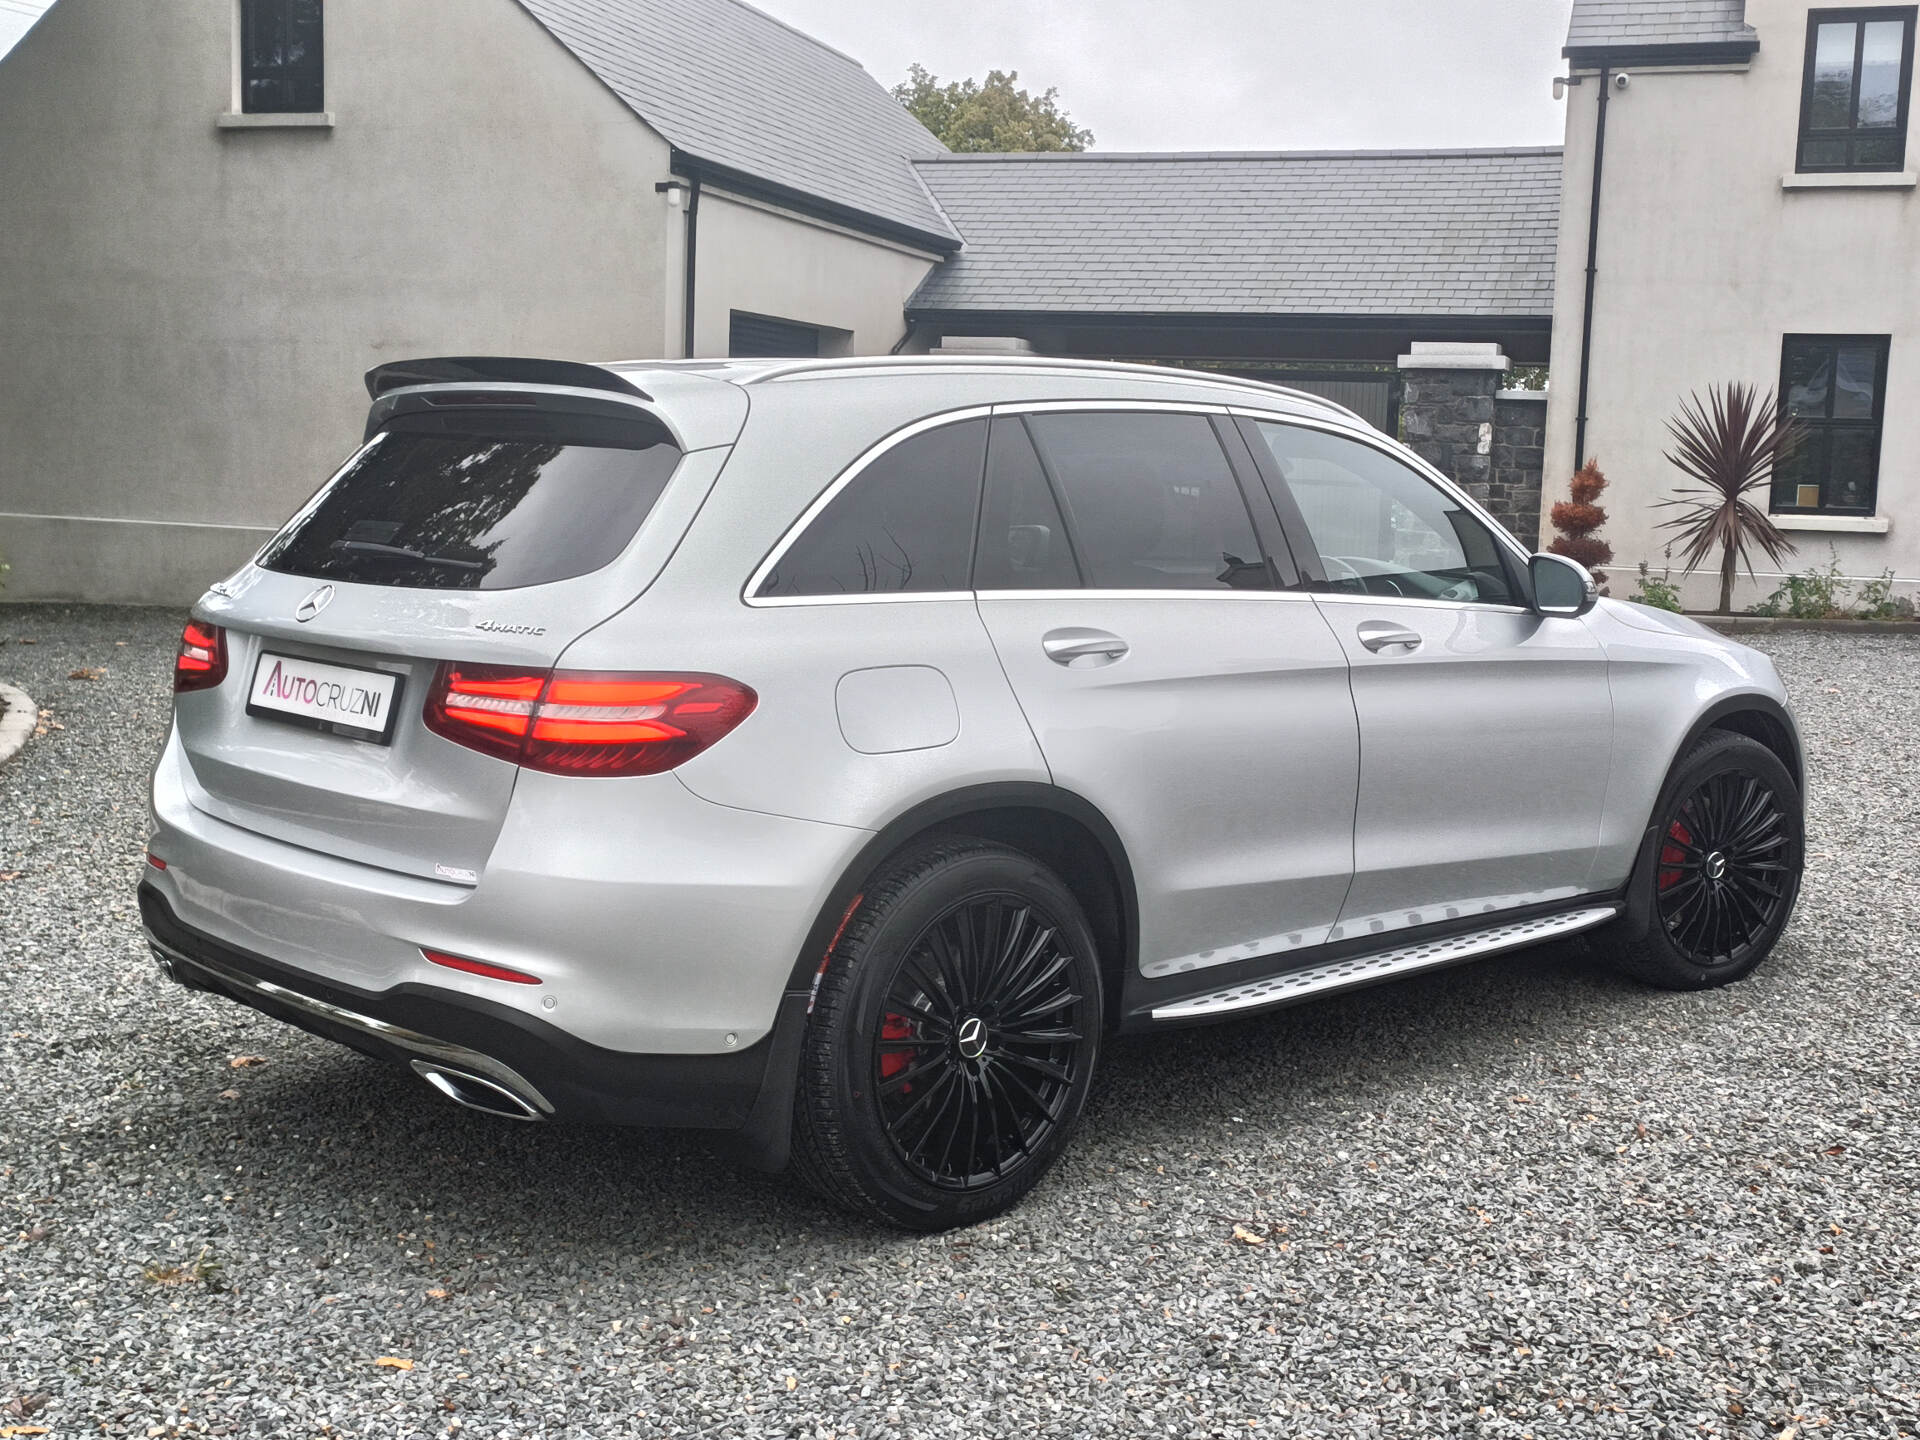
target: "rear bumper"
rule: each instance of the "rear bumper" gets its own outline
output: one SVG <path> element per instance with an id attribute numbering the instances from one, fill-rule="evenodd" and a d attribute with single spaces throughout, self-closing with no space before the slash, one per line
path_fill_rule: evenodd
<path id="1" fill-rule="evenodd" d="M 376 993 L 316 979 L 215 939 L 182 923 L 154 885 L 142 885 L 139 900 L 146 936 L 162 969 L 177 983 L 238 1001 L 282 1021 L 371 1055 L 409 1065 L 425 1076 L 467 1077 L 502 1093 L 469 1089 L 469 1096 L 497 1098 L 498 1106 L 476 1105 L 524 1119 L 558 1119 L 620 1125 L 750 1130 L 761 1121 L 781 1134 L 791 1094 L 791 1075 L 808 999 L 805 991 L 783 995 L 771 1033 L 757 1044 L 719 1055 L 635 1054 L 604 1049 L 503 1004 L 415 983 Z"/>

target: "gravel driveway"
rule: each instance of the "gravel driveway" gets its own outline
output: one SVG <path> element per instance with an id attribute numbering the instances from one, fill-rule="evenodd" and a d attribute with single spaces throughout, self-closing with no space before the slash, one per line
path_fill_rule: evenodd
<path id="1" fill-rule="evenodd" d="M 177 615 L 163 611 L 0 607 L 0 670 L 52 712 L 53 727 L 0 773 L 0 1434 L 362 1436 L 1288 1435 L 1293 1436 L 1894 1436 L 1920 1432 L 1920 779 L 1920 639 L 1792 634 L 1763 639 L 1787 675 L 1809 743 L 1813 779 L 1809 878 L 1797 919 L 1769 967 L 1729 990 L 1681 997 L 1636 989 L 1575 942 L 1256 1019 L 1113 1046 L 1079 1143 L 1018 1214 L 967 1232 L 908 1239 L 839 1218 L 780 1181 L 740 1175 L 687 1135 L 518 1127 L 452 1108 L 402 1073 L 159 979 L 136 930 L 146 773 L 164 728 Z"/>

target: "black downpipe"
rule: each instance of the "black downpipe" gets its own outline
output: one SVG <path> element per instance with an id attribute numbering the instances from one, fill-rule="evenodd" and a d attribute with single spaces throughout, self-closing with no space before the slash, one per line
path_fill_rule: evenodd
<path id="1" fill-rule="evenodd" d="M 1597 245 L 1600 221 L 1605 138 L 1610 91 L 1610 70 L 1603 68 L 1600 72 L 1592 187 L 1579 370 L 1574 468 L 1576 472 L 1584 465 L 1588 415 L 1589 371 L 1597 265 Z"/>
<path id="2" fill-rule="evenodd" d="M 701 188 L 700 178 L 697 174 L 690 177 L 685 232 L 685 248 L 683 318 L 683 357 L 690 359 L 695 357 L 696 316 L 695 312 L 697 257 L 697 220 Z"/>

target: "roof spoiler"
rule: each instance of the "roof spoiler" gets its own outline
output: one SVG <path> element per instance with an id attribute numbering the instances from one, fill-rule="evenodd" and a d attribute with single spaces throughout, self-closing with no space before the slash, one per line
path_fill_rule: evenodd
<path id="1" fill-rule="evenodd" d="M 546 385 L 615 392 L 648 400 L 652 398 L 615 372 L 599 366 L 576 362 L 510 357 L 447 357 L 415 359 L 380 365 L 367 372 L 365 379 L 370 398 L 376 399 L 393 390 L 418 385 L 452 383 L 500 383 Z"/>

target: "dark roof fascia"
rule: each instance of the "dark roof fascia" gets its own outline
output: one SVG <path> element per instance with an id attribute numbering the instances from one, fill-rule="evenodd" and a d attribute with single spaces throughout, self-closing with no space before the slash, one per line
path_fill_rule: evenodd
<path id="1" fill-rule="evenodd" d="M 676 175 L 713 184 L 724 189 L 868 234 L 943 256 L 953 255 L 963 247 L 959 239 L 951 235 L 943 235 L 903 224 L 750 175 L 735 168 L 704 160 L 676 147 L 671 150 L 670 169 Z M 909 157 L 901 156 L 902 165 L 910 164 Z"/>
<path id="2" fill-rule="evenodd" d="M 1443 312 L 1396 315 L 1318 313 L 1314 312 L 1144 312 L 1092 309 L 1025 311 L 926 308 L 909 306 L 905 314 L 910 321 L 922 324 L 981 325 L 1089 325 L 1223 329 L 1320 329 L 1337 328 L 1399 330 L 1432 326 L 1456 330 L 1479 328 L 1494 330 L 1551 331 L 1552 314 L 1460 315 Z"/>
<path id="3" fill-rule="evenodd" d="M 1749 63 L 1759 48 L 1758 38 L 1684 44 L 1565 47 L 1563 55 L 1574 69 L 1585 70 L 1635 68 L 1641 69 Z"/>

